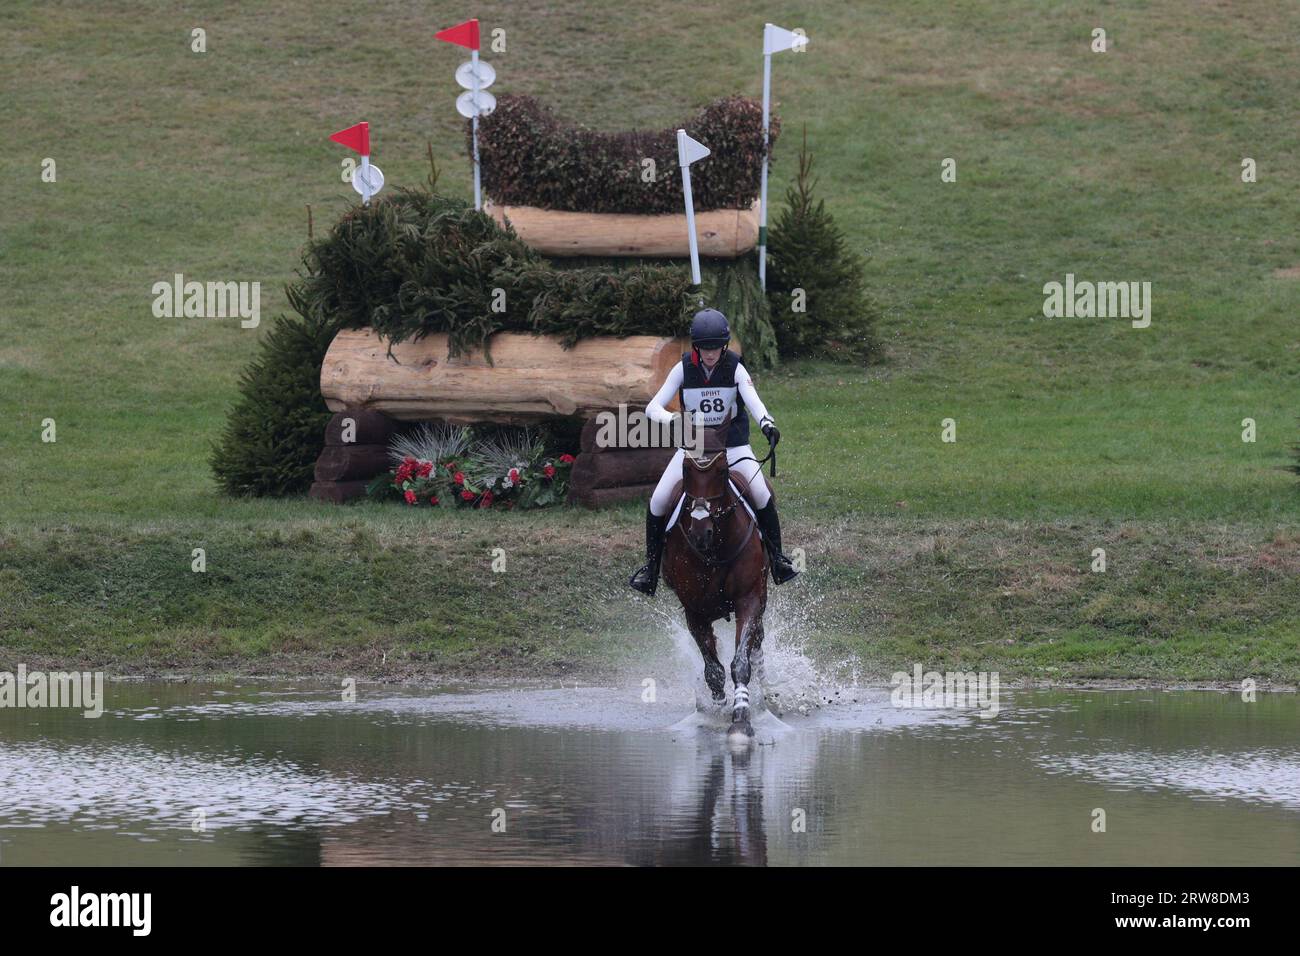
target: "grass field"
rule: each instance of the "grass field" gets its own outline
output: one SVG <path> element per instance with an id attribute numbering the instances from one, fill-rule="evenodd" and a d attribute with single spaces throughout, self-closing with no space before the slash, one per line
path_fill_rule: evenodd
<path id="1" fill-rule="evenodd" d="M 885 306 L 886 363 L 869 369 L 790 363 L 758 381 L 783 430 L 780 494 L 790 541 L 807 549 L 811 571 L 798 586 L 818 607 L 801 628 L 813 651 L 885 669 L 914 660 L 984 664 L 1031 676 L 1300 680 L 1300 489 L 1283 467 L 1300 436 L 1300 168 L 1298 7 L 1271 3 L 922 2 L 781 4 L 753 13 L 718 3 L 562 3 L 304 3 L 8 3 L 0 11 L 0 74 L 8 91 L 0 106 L 16 166 L 0 217 L 0 627 L 3 658 L 105 661 L 121 668 L 389 666 L 594 669 L 663 638 L 620 583 L 634 564 L 641 519 L 633 507 L 608 514 L 448 515 L 371 506 L 340 510 L 304 501 L 229 501 L 215 491 L 206 459 L 258 337 L 285 303 L 311 206 L 322 229 L 351 201 L 329 133 L 365 117 L 389 184 L 420 183 L 430 140 L 450 191 L 470 193 L 452 74 L 462 55 L 431 35 L 470 14 L 506 31 L 506 52 L 487 52 L 502 90 L 536 93 L 564 114 L 603 128 L 669 125 L 715 95 L 760 92 L 758 41 L 765 18 L 809 33 L 809 52 L 777 57 L 773 89 L 787 130 L 774 167 L 773 196 L 781 196 L 804 123 L 828 205 L 868 263 L 868 283 Z M 155 319 L 150 287 L 179 271 L 187 278 L 262 282 L 262 328 L 241 330 L 238 320 Z M 1069 273 L 1090 281 L 1150 281 L 1152 325 L 1136 330 L 1124 319 L 1044 319 L 1042 286 Z M 545 573 L 485 575 L 492 544 L 546 542 Z M 1092 548 L 1107 547 L 1113 572 L 1088 573 Z M 208 574 L 190 574 L 190 550 L 209 547 Z M 206 29 L 207 53 L 190 52 L 192 28 Z M 1108 31 L 1106 54 L 1088 48 L 1096 26 Z M 940 162 L 956 159 L 957 182 L 940 182 Z M 1256 160 L 1258 182 L 1240 181 L 1244 157 Z M 57 162 L 57 183 L 40 181 L 44 158 Z M 944 418 L 956 420 L 957 442 L 939 440 Z M 45 418 L 57 422 L 57 443 L 40 441 Z M 1242 419 L 1255 419 L 1258 440 L 1242 442 Z"/>

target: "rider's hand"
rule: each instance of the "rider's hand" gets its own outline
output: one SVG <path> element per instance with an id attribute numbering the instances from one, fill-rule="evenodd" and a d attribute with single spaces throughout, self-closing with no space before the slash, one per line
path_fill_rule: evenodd
<path id="1" fill-rule="evenodd" d="M 761 430 L 769 442 L 770 446 L 775 447 L 779 441 L 780 437 L 780 433 L 773 422 L 767 422 L 761 425 Z"/>

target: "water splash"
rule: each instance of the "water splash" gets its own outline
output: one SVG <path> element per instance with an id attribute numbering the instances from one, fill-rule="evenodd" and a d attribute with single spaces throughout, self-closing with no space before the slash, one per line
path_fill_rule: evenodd
<path id="1" fill-rule="evenodd" d="M 820 595 L 802 580 L 792 588 L 771 588 L 764 620 L 765 636 L 758 680 L 750 682 L 754 710 L 767 710 L 778 717 L 790 714 L 806 716 L 823 707 L 843 703 L 858 703 L 862 696 L 859 684 L 861 669 L 855 658 L 828 665 L 819 663 L 807 652 L 807 635 L 817 628 L 822 604 Z M 669 591 L 668 600 L 660 600 L 647 609 L 653 623 L 665 632 L 671 643 L 673 676 L 694 689 L 697 711 L 725 713 L 713 701 L 703 675 L 703 657 L 685 625 L 681 608 Z M 730 664 L 735 652 L 735 619 L 714 623 L 719 659 L 727 672 L 726 689 L 731 696 Z"/>

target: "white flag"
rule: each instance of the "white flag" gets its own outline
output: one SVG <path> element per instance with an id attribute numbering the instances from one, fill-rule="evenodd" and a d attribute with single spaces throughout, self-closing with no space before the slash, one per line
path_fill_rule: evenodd
<path id="1" fill-rule="evenodd" d="M 807 44 L 808 40 L 806 36 L 789 31 L 767 22 L 764 31 L 764 54 L 768 55 L 794 49 L 801 48 Z"/>
<path id="2" fill-rule="evenodd" d="M 707 147 L 691 138 L 683 129 L 678 129 L 678 139 L 679 166 L 685 167 L 709 156 L 711 152 Z"/>

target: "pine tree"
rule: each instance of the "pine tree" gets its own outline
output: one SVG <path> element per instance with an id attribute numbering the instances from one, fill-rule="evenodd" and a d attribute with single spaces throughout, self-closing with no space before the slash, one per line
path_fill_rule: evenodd
<path id="1" fill-rule="evenodd" d="M 312 481 L 314 466 L 324 444 L 324 428 L 331 416 L 320 394 L 320 373 L 324 356 L 338 328 L 334 322 L 312 317 L 294 288 L 289 289 L 290 300 L 300 314 L 280 317 L 259 345 L 259 355 L 242 373 L 240 383 L 241 398 L 230 414 L 221 439 L 214 448 L 210 462 L 219 484 L 228 494 L 281 496 L 305 491 Z"/>
<path id="2" fill-rule="evenodd" d="M 856 361 L 869 360 L 879 352 L 874 326 L 881 310 L 866 294 L 862 259 L 848 248 L 845 237 L 826 210 L 823 199 L 814 200 L 813 193 L 818 181 L 812 177 L 813 158 L 808 149 L 805 127 L 797 177 L 786 193 L 786 204 L 771 227 L 768 243 L 768 299 L 781 357 L 817 357 Z M 796 290 L 803 290 L 802 304 Z"/>
<path id="3" fill-rule="evenodd" d="M 757 273 L 757 258 L 752 254 L 737 259 L 712 261 L 703 271 L 703 299 L 710 306 L 719 310 L 728 318 L 733 334 L 741 343 L 746 369 L 752 371 L 773 368 L 778 364 L 779 350 L 769 311 L 769 302 L 762 289 Z"/>

